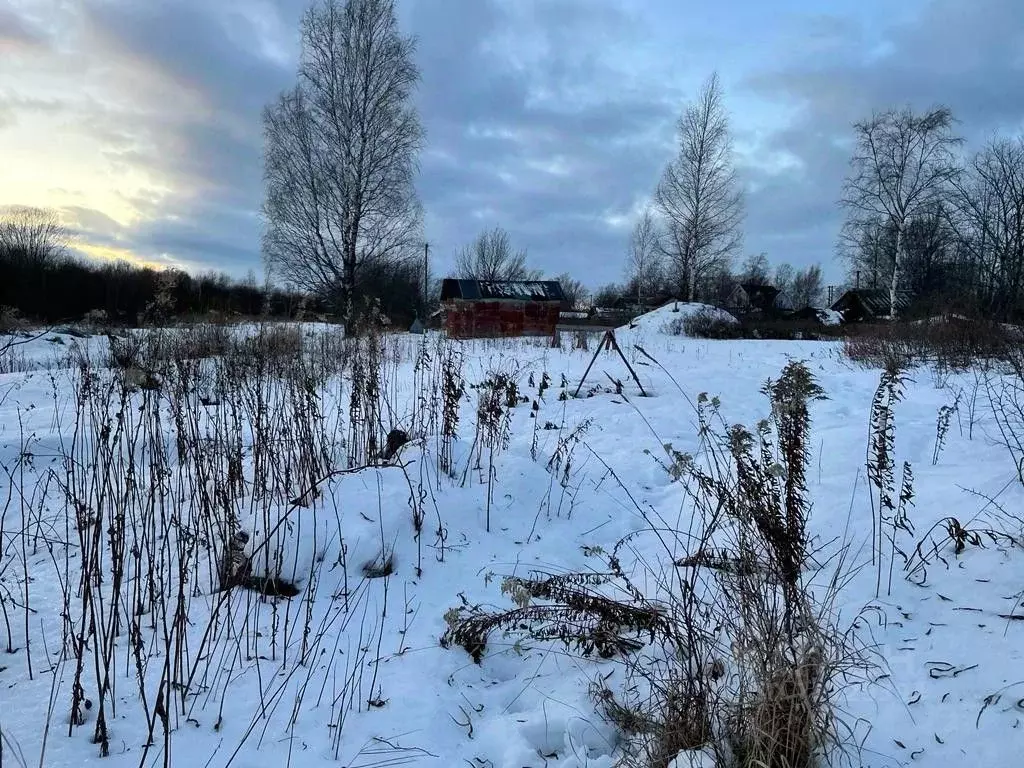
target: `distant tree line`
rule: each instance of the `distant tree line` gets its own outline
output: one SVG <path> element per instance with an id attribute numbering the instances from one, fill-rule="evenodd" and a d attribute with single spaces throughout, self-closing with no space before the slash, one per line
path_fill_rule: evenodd
<path id="1" fill-rule="evenodd" d="M 43 209 L 20 207 L 0 210 L 0 307 L 29 320 L 49 323 L 78 320 L 90 314 L 119 324 L 132 325 L 219 314 L 226 317 L 338 317 L 335 297 L 259 284 L 252 272 L 245 280 L 236 280 L 223 273 L 207 272 L 193 275 L 181 270 L 140 267 L 125 261 L 102 263 L 73 256 L 67 234 L 55 212 Z M 387 264 L 366 263 L 359 276 L 358 291 L 365 304 L 372 303 L 390 322 L 403 327 L 411 323 L 422 300 L 422 271 L 413 263 Z"/>
<path id="2" fill-rule="evenodd" d="M 978 151 L 966 153 L 951 110 L 941 106 L 918 113 L 909 108 L 883 110 L 853 125 L 854 149 L 839 203 L 845 215 L 837 250 L 848 269 L 847 286 L 884 290 L 889 296 L 890 316 L 896 316 L 897 296 L 909 292 L 918 311 L 956 310 L 1005 320 L 1024 321 L 1024 135 L 995 137 Z M 663 296 L 721 304 L 744 282 L 768 283 L 782 290 L 795 308 L 822 302 L 823 285 L 820 266 L 795 269 L 783 263 L 772 268 L 764 256 L 751 256 L 739 268 L 734 263 L 742 247 L 743 199 L 733 166 L 729 128 L 719 80 L 713 74 L 677 123 L 677 152 L 666 167 L 648 206 L 636 221 L 627 255 L 627 283 L 604 286 L 595 293 L 596 304 L 633 299 L 638 304 Z"/>
<path id="3" fill-rule="evenodd" d="M 193 276 L 179 270 L 159 270 L 137 266 L 121 261 L 103 264 L 75 257 L 69 251 L 67 234 L 55 212 L 43 209 L 20 207 L 0 211 L 0 306 L 28 320 L 54 322 L 78 320 L 90 314 L 94 317 L 104 316 L 112 322 L 131 325 L 178 316 L 221 314 L 228 315 L 293 317 L 301 307 L 312 313 L 320 309 L 317 302 L 294 292 L 262 289 L 253 279 L 242 282 L 231 280 L 227 275 L 212 273 Z"/>
<path id="4" fill-rule="evenodd" d="M 705 273 L 692 295 L 694 299 L 717 306 L 730 307 L 737 299 L 737 290 L 745 285 L 767 285 L 778 289 L 781 302 L 785 302 L 791 310 L 823 306 L 827 299 L 822 268 L 818 264 L 797 268 L 786 262 L 772 264 L 765 253 L 748 255 L 740 264 L 719 263 Z M 680 299 L 677 282 L 656 251 L 649 253 L 638 268 L 635 258 L 637 240 L 635 235 L 625 283 L 611 283 L 595 291 L 595 303 L 602 306 L 621 304 L 644 306 L 670 299 Z"/>

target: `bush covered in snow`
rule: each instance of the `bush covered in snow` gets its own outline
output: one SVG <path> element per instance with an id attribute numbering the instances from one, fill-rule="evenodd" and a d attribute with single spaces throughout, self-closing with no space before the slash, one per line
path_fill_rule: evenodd
<path id="1" fill-rule="evenodd" d="M 684 335 L 693 338 L 718 339 L 734 339 L 743 337 L 743 329 L 739 322 L 726 312 L 709 307 L 688 314 L 669 322 L 668 329 L 672 335 Z"/>

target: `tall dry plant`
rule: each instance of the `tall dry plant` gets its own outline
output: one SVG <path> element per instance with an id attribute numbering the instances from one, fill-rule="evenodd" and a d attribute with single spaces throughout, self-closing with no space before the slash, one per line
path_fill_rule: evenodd
<path id="1" fill-rule="evenodd" d="M 666 768 L 683 749 L 713 753 L 717 764 L 753 768 L 811 768 L 820 759 L 849 746 L 836 710 L 846 676 L 868 667 L 867 653 L 855 632 L 837 626 L 832 605 L 842 580 L 835 574 L 823 594 L 812 593 L 809 584 L 817 574 L 806 526 L 812 506 L 805 480 L 811 434 L 810 403 L 825 395 L 803 362 L 792 362 L 765 389 L 773 414 L 755 429 L 718 427 L 719 402 L 702 394 L 698 401 L 700 460 L 681 454 L 678 463 L 690 521 L 687 530 L 675 530 L 658 513 L 639 504 L 611 466 L 595 455 L 658 540 L 662 558 L 657 561 L 638 560 L 627 569 L 622 559 L 644 530 L 619 542 L 608 555 L 608 572 L 505 580 L 503 590 L 518 607 L 494 613 L 466 603 L 448 613 L 445 643 L 460 644 L 479 661 L 492 631 L 523 632 L 536 640 L 559 640 L 567 651 L 587 655 L 594 653 L 621 660 L 625 681 L 615 692 L 600 680 L 592 689 L 599 710 L 625 734 L 625 765 Z"/>
<path id="2" fill-rule="evenodd" d="M 872 515 L 872 562 L 876 567 L 876 597 L 880 596 L 883 574 L 888 570 L 887 593 L 891 593 L 891 584 L 895 557 L 900 556 L 906 562 L 907 556 L 897 541 L 900 531 L 913 535 L 913 527 L 907 512 L 914 496 L 912 471 L 909 463 L 904 463 L 900 486 L 896 484 L 896 469 L 895 446 L 896 437 L 895 406 L 904 399 L 906 378 L 901 368 L 893 367 L 883 371 L 871 404 L 869 420 L 869 439 L 866 459 L 867 477 L 871 487 L 869 495 Z"/>
<path id="3" fill-rule="evenodd" d="M 202 711 L 235 751 L 281 721 L 281 696 L 289 696 L 288 734 L 295 736 L 300 713 L 318 706 L 330 711 L 332 752 L 346 759 L 345 723 L 350 712 L 376 707 L 382 696 L 371 663 L 385 629 L 381 589 L 356 567 L 350 575 L 344 539 L 336 542 L 336 557 L 315 558 L 303 574 L 281 530 L 301 533 L 315 519 L 338 519 L 342 516 L 328 487 L 348 461 L 346 401 L 354 358 L 368 355 L 366 343 L 325 333 L 312 339 L 298 326 L 261 324 L 223 333 L 195 328 L 147 330 L 131 335 L 126 355 L 99 356 L 83 345 L 74 367 L 51 374 L 54 408 L 53 463 L 33 462 L 36 438 L 26 431 L 16 461 L 0 466 L 11 493 L 0 493 L 0 641 L 24 659 L 29 675 L 51 674 L 69 684 L 54 687 L 39 763 L 46 764 L 47 744 L 63 726 L 73 736 L 86 728 L 100 755 L 114 750 L 114 738 L 141 736 L 141 761 L 170 764 L 184 758 L 176 738 Z M 395 370 L 407 353 L 394 341 L 379 346 L 381 404 L 364 404 L 359 413 L 395 414 Z M 32 580 L 18 576 L 51 563 L 58 590 L 56 611 L 42 611 Z M 359 647 L 346 656 L 345 669 L 325 669 L 313 662 L 362 622 Z M 250 723 L 230 722 L 224 705 L 243 689 L 256 701 Z M 433 479 L 407 476 L 414 519 L 422 522 L 424 490 Z M 444 525 L 438 514 L 438 558 L 444 553 Z M 145 371 L 148 382 L 131 372 Z"/>
<path id="4" fill-rule="evenodd" d="M 500 452 L 509 446 L 512 409 L 521 402 L 516 378 L 517 371 L 492 370 L 477 387 L 477 403 L 474 441 L 470 453 L 470 461 L 473 469 L 485 474 L 482 481 L 487 487 L 485 530 L 490 532 L 491 512 L 496 471 L 495 460 Z M 462 479 L 464 485 L 470 469 L 468 463 Z M 483 464 L 485 454 L 487 459 L 486 470 Z"/>

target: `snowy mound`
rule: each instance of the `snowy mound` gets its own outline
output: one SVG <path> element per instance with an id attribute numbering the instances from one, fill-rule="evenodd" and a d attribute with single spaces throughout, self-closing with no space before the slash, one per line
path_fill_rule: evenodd
<path id="1" fill-rule="evenodd" d="M 652 332 L 670 335 L 686 335 L 683 325 L 686 320 L 698 316 L 706 316 L 712 321 L 736 326 L 740 322 L 730 313 L 714 306 L 698 302 L 672 302 L 635 318 L 632 322 L 623 328 L 645 332 Z"/>
<path id="2" fill-rule="evenodd" d="M 837 326 L 843 324 L 843 315 L 840 311 L 824 308 L 816 308 L 815 311 L 819 320 L 823 325 L 830 326 Z"/>

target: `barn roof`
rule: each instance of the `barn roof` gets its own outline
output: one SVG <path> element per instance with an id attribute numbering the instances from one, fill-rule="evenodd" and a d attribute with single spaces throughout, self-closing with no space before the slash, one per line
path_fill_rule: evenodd
<path id="1" fill-rule="evenodd" d="M 832 305 L 832 309 L 841 311 L 850 307 L 852 302 L 859 302 L 865 311 L 872 316 L 887 316 L 890 312 L 890 293 L 888 289 L 854 289 L 846 292 Z M 896 312 L 903 313 L 910 307 L 914 298 L 913 292 L 906 290 L 897 290 L 896 295 Z"/>
<path id="2" fill-rule="evenodd" d="M 559 281 L 485 281 L 470 279 L 443 279 L 441 293 L 441 301 L 453 299 L 480 300 L 543 301 L 558 302 L 565 300 Z"/>

